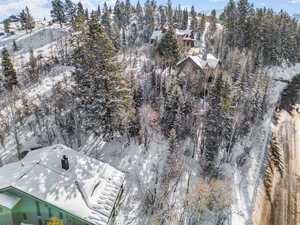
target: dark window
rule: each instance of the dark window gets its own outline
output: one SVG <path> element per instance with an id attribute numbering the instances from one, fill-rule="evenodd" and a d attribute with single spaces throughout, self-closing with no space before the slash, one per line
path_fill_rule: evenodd
<path id="1" fill-rule="evenodd" d="M 62 221 L 63 217 L 63 213 L 61 211 L 59 214 L 59 217 Z"/>
<path id="2" fill-rule="evenodd" d="M 48 208 L 48 212 L 50 219 L 52 216 L 52 211 L 50 207 Z"/>
<path id="3" fill-rule="evenodd" d="M 41 216 L 40 207 L 39 202 L 36 202 L 37 214 L 39 216 Z"/>
<path id="4" fill-rule="evenodd" d="M 213 77 L 210 76 L 208 79 L 208 83 L 211 83 L 213 81 Z"/>
<path id="5" fill-rule="evenodd" d="M 38 220 L 39 225 L 43 225 L 43 223 L 41 219 Z"/>
<path id="6" fill-rule="evenodd" d="M 23 220 L 27 220 L 27 216 L 26 213 L 23 213 Z"/>

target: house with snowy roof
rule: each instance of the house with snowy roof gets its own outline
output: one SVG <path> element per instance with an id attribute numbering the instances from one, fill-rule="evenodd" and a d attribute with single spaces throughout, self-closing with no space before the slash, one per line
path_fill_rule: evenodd
<path id="1" fill-rule="evenodd" d="M 178 41 L 178 44 L 181 46 L 188 48 L 192 48 L 197 46 L 198 44 L 193 31 L 188 29 L 187 30 L 175 29 L 174 32 Z M 152 44 L 156 43 L 160 41 L 167 30 L 168 29 L 164 29 L 160 30 L 154 30 L 150 39 Z"/>
<path id="2" fill-rule="evenodd" d="M 82 154 L 62 145 L 56 145 L 29 152 L 23 160 L 14 163 L 8 164 L 0 168 L 0 225 L 20 225 L 24 224 L 41 225 L 46 225 L 50 219 L 55 218 L 65 225 L 103 225 L 112 224 L 116 213 L 123 190 L 124 174 L 120 171 L 107 164 Z"/>
<path id="3" fill-rule="evenodd" d="M 212 83 L 214 79 L 214 75 L 213 71 L 220 65 L 220 60 L 215 57 L 211 54 L 208 54 L 204 56 L 203 55 L 189 56 L 186 57 L 182 60 L 177 63 L 177 76 L 182 78 L 184 78 L 180 80 L 184 80 L 187 87 L 187 89 L 192 89 L 194 88 L 188 85 L 192 84 L 196 84 L 195 87 L 198 90 L 193 92 L 199 92 L 199 95 L 203 96 L 203 94 L 207 93 L 207 86 L 211 83 Z"/>
<path id="4" fill-rule="evenodd" d="M 206 69 L 216 69 L 220 62 L 219 59 L 218 59 L 211 54 L 207 54 L 206 56 L 200 55 L 192 56 L 188 56 L 186 57 L 182 60 L 177 63 L 177 69 L 178 67 L 180 71 L 183 70 L 188 67 L 193 69 L 202 71 Z"/>

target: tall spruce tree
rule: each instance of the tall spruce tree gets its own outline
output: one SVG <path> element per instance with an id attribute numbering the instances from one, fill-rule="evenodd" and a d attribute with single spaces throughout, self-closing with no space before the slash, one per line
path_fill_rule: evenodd
<path id="1" fill-rule="evenodd" d="M 83 6 L 81 2 L 78 2 L 77 7 L 77 15 L 84 15 L 84 10 Z"/>
<path id="2" fill-rule="evenodd" d="M 168 23 L 169 25 L 173 24 L 173 13 L 172 4 L 171 0 L 168 0 L 167 3 L 167 13 L 166 11 Z"/>
<path id="3" fill-rule="evenodd" d="M 16 86 L 18 82 L 17 81 L 17 75 L 14 67 L 12 63 L 10 55 L 7 49 L 5 47 L 2 52 L 2 70 L 4 78 L 4 86 L 8 91 L 12 91 L 14 86 Z"/>
<path id="4" fill-rule="evenodd" d="M 136 14 L 138 17 L 138 22 L 140 29 L 143 23 L 143 9 L 140 3 L 140 2 L 139 0 L 136 6 Z"/>
<path id="5" fill-rule="evenodd" d="M 184 9 L 183 13 L 183 17 L 181 25 L 181 29 L 186 30 L 188 28 L 189 14 L 187 9 Z"/>
<path id="6" fill-rule="evenodd" d="M 6 34 L 7 32 L 7 35 L 10 31 L 10 23 L 9 19 L 5 19 L 3 22 L 4 26 L 4 30 Z"/>
<path id="7" fill-rule="evenodd" d="M 146 26 L 145 27 L 144 32 L 145 40 L 148 41 L 150 40 L 151 35 L 153 32 L 155 25 L 155 21 L 154 16 L 156 8 L 156 6 L 155 2 L 148 0 L 146 0 L 144 7 L 144 21 Z"/>
<path id="8" fill-rule="evenodd" d="M 52 0 L 52 6 L 51 15 L 53 22 L 58 22 L 62 28 L 63 23 L 67 22 L 66 21 L 66 17 L 65 8 L 63 2 L 60 0 Z"/>
<path id="9" fill-rule="evenodd" d="M 170 69 L 176 65 L 180 58 L 179 48 L 178 46 L 176 37 L 173 30 L 169 29 L 162 38 L 157 48 L 157 50 L 158 54 L 162 57 L 165 63 L 165 65 L 169 67 Z"/>
<path id="10" fill-rule="evenodd" d="M 65 0 L 65 7 L 64 5 L 66 14 L 66 20 L 72 24 L 74 23 L 76 14 L 76 6 L 73 2 L 72 0 Z"/>
<path id="11" fill-rule="evenodd" d="M 253 5 L 250 4 L 248 0 L 239 0 L 237 4 L 237 33 L 239 34 L 238 37 L 239 37 L 237 41 L 238 41 L 238 47 L 241 48 L 250 47 L 251 35 L 250 37 L 252 25 L 251 22 L 251 17 L 253 13 L 254 9 L 253 10 Z"/>
<path id="12" fill-rule="evenodd" d="M 75 75 L 77 95 L 79 100 L 79 107 L 85 116 L 84 120 L 87 127 L 97 133 L 103 133 L 106 140 L 110 140 L 116 132 L 122 130 L 122 122 L 123 118 L 121 114 L 124 109 L 130 104 L 130 98 L 129 91 L 126 87 L 124 79 L 120 74 L 120 66 L 115 61 L 116 51 L 111 41 L 108 37 L 105 31 L 98 22 L 97 17 L 93 16 L 89 22 L 89 29 L 86 37 L 79 48 L 75 50 L 74 57 Z"/>
<path id="13" fill-rule="evenodd" d="M 205 151 L 206 167 L 207 171 L 212 171 L 210 170 L 215 169 L 218 164 L 218 159 L 220 159 L 220 151 L 226 149 L 228 146 L 231 135 L 231 130 L 232 122 L 230 119 L 233 117 L 228 114 L 232 112 L 231 106 L 232 102 L 231 95 L 231 90 L 229 87 L 228 83 L 224 78 L 221 72 L 217 77 L 214 85 L 209 92 L 208 100 L 209 106 L 205 123 Z"/>
<path id="14" fill-rule="evenodd" d="M 111 19 L 110 15 L 111 15 L 107 5 L 105 1 L 104 5 L 103 14 L 102 13 L 101 23 L 109 37 L 111 37 L 112 33 L 112 28 Z"/>
<path id="15" fill-rule="evenodd" d="M 34 19 L 31 14 L 28 7 L 26 6 L 24 10 L 22 10 L 19 16 L 22 29 L 25 29 L 27 34 L 28 30 L 33 31 L 31 30 L 35 27 L 35 23 Z"/>
<path id="16" fill-rule="evenodd" d="M 206 18 L 204 14 L 202 14 L 201 19 L 199 26 L 199 31 L 201 34 L 202 35 L 204 33 L 206 25 Z"/>
<path id="17" fill-rule="evenodd" d="M 198 27 L 198 23 L 197 14 L 195 10 L 194 6 L 192 6 L 191 11 L 191 22 L 190 29 L 194 32 L 196 32 Z"/>
<path id="18" fill-rule="evenodd" d="M 125 22 L 127 26 L 130 22 L 130 18 L 132 11 L 132 6 L 130 2 L 130 0 L 126 0 L 124 12 L 125 16 Z"/>
<path id="19" fill-rule="evenodd" d="M 235 40 L 237 35 L 236 25 L 237 21 L 237 13 L 236 4 L 234 0 L 230 0 L 228 4 L 225 8 L 223 14 L 222 19 L 225 23 L 226 35 L 226 42 L 230 47 L 234 47 L 235 45 Z"/>

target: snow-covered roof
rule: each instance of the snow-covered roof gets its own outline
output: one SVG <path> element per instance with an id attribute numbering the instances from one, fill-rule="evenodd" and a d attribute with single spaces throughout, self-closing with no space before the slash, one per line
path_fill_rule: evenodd
<path id="1" fill-rule="evenodd" d="M 211 54 L 208 54 L 206 60 L 204 60 L 202 55 L 193 56 L 189 56 L 185 58 L 179 62 L 178 62 L 177 66 L 179 66 L 187 60 L 191 60 L 198 66 L 202 69 L 206 68 L 207 66 L 211 68 L 216 68 L 219 62 L 219 60 Z"/>
<path id="2" fill-rule="evenodd" d="M 49 203 L 74 215 L 96 225 L 107 225 L 112 211 L 120 191 L 122 185 L 124 181 L 124 174 L 120 171 L 103 162 L 91 158 L 62 145 L 53 146 L 30 152 L 24 159 L 18 162 L 6 165 L 0 169 L 0 189 L 10 187 L 16 188 L 41 200 Z M 70 166 L 69 170 L 63 170 L 60 163 L 64 154 L 68 157 Z"/>
<path id="3" fill-rule="evenodd" d="M 192 34 L 192 30 L 187 29 L 187 30 L 176 29 L 175 32 L 176 35 L 179 36 L 188 36 L 184 38 L 186 38 L 186 39 L 190 38 L 190 40 L 194 40 L 195 39 L 191 39 L 190 36 Z M 153 40 L 160 41 L 164 33 L 162 30 L 156 30 L 152 32 L 151 40 Z"/>
<path id="4" fill-rule="evenodd" d="M 22 199 L 18 197 L 13 195 L 4 193 L 0 193 L 0 205 L 9 209 L 11 209 Z"/>
<path id="5" fill-rule="evenodd" d="M 184 30 L 180 29 L 176 29 L 175 31 L 176 35 L 182 36 L 187 35 L 191 35 L 192 31 L 193 30 L 188 29 Z"/>

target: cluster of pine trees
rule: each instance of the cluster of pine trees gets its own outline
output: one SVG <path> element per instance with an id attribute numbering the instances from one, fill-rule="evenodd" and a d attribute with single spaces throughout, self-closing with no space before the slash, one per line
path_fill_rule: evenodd
<path id="1" fill-rule="evenodd" d="M 263 8 L 261 9 L 255 9 L 253 5 L 247 0 L 240 0 L 237 2 L 230 0 L 220 18 L 225 28 L 225 40 L 224 42 L 225 48 L 235 48 L 250 50 L 256 53 L 255 60 L 257 65 L 279 65 L 284 62 L 293 63 L 300 61 L 300 27 L 296 20 L 283 10 L 277 13 L 270 9 Z"/>
<path id="2" fill-rule="evenodd" d="M 35 21 L 33 17 L 30 12 L 29 8 L 26 5 L 25 9 L 21 10 L 21 12 L 16 16 L 12 15 L 11 17 L 6 19 L 3 21 L 4 25 L 4 29 L 5 33 L 10 33 L 11 27 L 11 21 L 13 17 L 14 22 L 20 22 L 21 28 L 22 30 L 26 30 L 26 32 L 30 31 L 31 32 L 35 27 Z"/>

